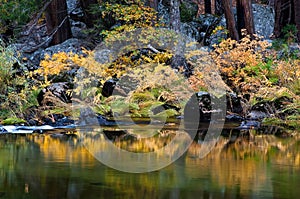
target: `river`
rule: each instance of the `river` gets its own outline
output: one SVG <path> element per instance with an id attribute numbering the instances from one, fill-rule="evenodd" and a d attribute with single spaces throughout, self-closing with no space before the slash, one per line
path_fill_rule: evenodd
<path id="1" fill-rule="evenodd" d="M 133 199 L 152 198 L 224 198 L 228 199 L 247 198 L 274 198 L 283 199 L 300 198 L 300 132 L 291 131 L 287 134 L 282 133 L 278 134 L 274 133 L 264 135 L 252 130 L 221 136 L 213 150 L 207 156 L 199 158 L 198 154 L 202 144 L 199 140 L 193 142 L 181 157 L 168 166 L 159 170 L 146 173 L 129 173 L 113 169 L 103 164 L 94 156 L 89 147 L 89 142 L 84 142 L 79 134 L 63 134 L 51 133 L 18 135 L 8 134 L 0 135 L 0 198 L 15 199 L 27 198 L 32 199 L 58 199 L 129 198 Z M 123 133 L 116 131 L 118 135 L 111 139 L 114 144 L 127 150 L 148 152 L 153 150 L 157 147 L 165 146 L 173 138 L 176 133 L 169 129 L 167 134 L 160 134 L 151 138 L 135 138 L 122 135 L 122 139 L 115 139 Z M 105 135 L 102 131 L 96 135 Z"/>

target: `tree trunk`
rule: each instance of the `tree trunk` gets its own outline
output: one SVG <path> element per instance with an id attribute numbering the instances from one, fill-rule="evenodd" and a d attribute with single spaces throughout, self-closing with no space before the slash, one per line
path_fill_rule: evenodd
<path id="1" fill-rule="evenodd" d="M 95 21 L 98 17 L 94 14 L 91 13 L 89 9 L 92 4 L 98 4 L 98 1 L 96 0 L 80 0 L 80 5 L 83 10 L 84 14 L 84 23 L 88 26 L 86 27 L 92 28 L 94 25 L 94 19 Z"/>
<path id="2" fill-rule="evenodd" d="M 298 0 L 294 0 L 294 13 L 295 21 L 294 19 L 297 29 L 297 38 L 299 44 L 300 42 L 300 1 Z"/>
<path id="3" fill-rule="evenodd" d="M 53 0 L 47 8 L 45 13 L 46 17 L 46 23 L 48 36 L 52 36 L 53 33 L 53 37 L 51 42 L 50 45 L 55 45 L 61 43 L 66 40 L 72 37 L 69 19 L 68 17 L 66 0 Z"/>
<path id="4" fill-rule="evenodd" d="M 146 5 L 152 8 L 157 11 L 158 9 L 158 4 L 159 4 L 158 0 L 147 0 L 146 3 Z"/>
<path id="5" fill-rule="evenodd" d="M 180 4 L 179 0 L 170 0 L 170 28 L 175 31 L 178 32 L 180 32 L 180 11 L 179 6 L 180 8 Z"/>
<path id="6" fill-rule="evenodd" d="M 229 32 L 229 37 L 235 40 L 239 40 L 239 36 L 236 27 L 235 19 L 232 10 L 232 1 L 230 0 L 223 0 L 223 2 L 225 14 L 227 28 Z"/>
<path id="7" fill-rule="evenodd" d="M 205 13 L 210 14 L 212 14 L 211 5 L 211 0 L 204 0 L 205 4 Z"/>
<path id="8" fill-rule="evenodd" d="M 274 36 L 277 38 L 282 37 L 282 31 L 283 27 L 287 24 L 290 24 L 292 21 L 292 14 L 293 16 L 292 9 L 292 5 L 290 0 L 275 0 L 274 4 L 275 10 L 275 19 L 274 32 Z M 294 1 L 297 2 L 297 0 Z"/>
<path id="9" fill-rule="evenodd" d="M 246 28 L 247 34 L 251 35 L 252 38 L 254 34 L 254 23 L 253 18 L 252 5 L 251 0 L 237 0 L 236 3 L 237 3 L 236 8 L 237 6 L 237 26 L 240 39 L 242 36 L 241 30 Z"/>
<path id="10" fill-rule="evenodd" d="M 215 3 L 215 14 L 219 16 L 221 16 L 224 12 L 224 8 L 222 0 L 216 0 Z"/>

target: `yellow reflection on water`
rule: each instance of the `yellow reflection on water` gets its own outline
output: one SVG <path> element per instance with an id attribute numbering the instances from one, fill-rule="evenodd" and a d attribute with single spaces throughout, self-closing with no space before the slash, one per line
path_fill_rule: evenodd
<path id="1" fill-rule="evenodd" d="M 95 183 L 95 190 L 103 189 L 103 193 L 112 188 L 109 192 L 123 194 L 130 198 L 156 198 L 159 194 L 157 190 L 162 189 L 168 194 L 180 189 L 186 194 L 190 194 L 187 190 L 200 196 L 208 193 L 212 195 L 218 192 L 222 198 L 232 198 L 232 195 L 223 197 L 223 193 L 229 189 L 248 197 L 253 193 L 271 198 L 279 198 L 283 195 L 287 198 L 297 196 L 299 192 L 296 188 L 300 182 L 300 134 L 295 132 L 291 138 L 279 138 L 273 135 L 260 135 L 240 136 L 233 140 L 229 137 L 221 137 L 212 151 L 204 158 L 198 158 L 203 143 L 199 141 L 192 143 L 187 152 L 182 158 L 173 164 L 156 172 L 137 174 L 123 173 L 104 166 L 98 162 L 86 147 L 99 152 L 109 149 L 108 142 L 100 142 L 106 137 L 102 132 L 91 132 L 85 136 L 86 140 L 81 140 L 80 136 L 68 135 L 55 135 L 51 134 L 1 137 L 0 142 L 0 181 L 4 190 L 11 185 L 11 192 L 15 191 L 13 185 L 20 179 L 16 176 L 23 176 L 29 187 L 29 192 L 36 186 L 36 190 L 61 194 L 68 191 L 60 191 L 57 187 L 58 182 L 66 186 L 86 186 L 90 187 L 90 183 Z M 184 133 L 177 133 L 167 130 L 148 138 L 126 137 L 117 137 L 110 140 L 110 144 L 118 147 L 144 153 L 158 150 L 162 147 L 168 145 L 175 135 L 182 140 L 188 140 Z M 168 151 L 170 158 L 178 152 L 175 147 Z M 74 190 L 74 194 L 86 189 L 82 187 Z M 86 196 L 93 194 L 86 191 Z M 24 182 L 21 189 L 24 193 Z M 156 158 L 160 160 L 160 153 Z M 45 162 L 52 162 L 46 165 Z M 126 162 L 119 162 L 120 165 Z M 83 181 L 88 182 L 79 184 Z"/>
<path id="2" fill-rule="evenodd" d="M 94 157 L 87 151 L 85 147 L 81 146 L 79 142 L 78 137 L 74 135 L 66 135 L 56 134 L 58 135 L 50 134 L 46 134 L 44 135 L 29 135 L 28 138 L 30 141 L 38 145 L 41 153 L 42 153 L 46 161 L 61 162 L 75 163 L 77 164 L 82 163 L 86 164 L 88 163 L 92 165 L 95 163 Z"/>
<path id="3" fill-rule="evenodd" d="M 299 162 L 300 160 L 300 135 L 296 133 L 293 137 L 286 139 L 279 138 L 272 135 L 260 135 L 252 136 L 250 133 L 250 137 L 240 137 L 234 142 L 230 142 L 229 138 L 220 137 L 220 138 L 214 149 L 205 158 L 197 158 L 201 147 L 201 143 L 193 143 L 189 149 L 187 158 L 185 159 L 186 165 L 189 165 L 186 172 L 191 178 L 209 176 L 216 185 L 223 187 L 232 187 L 238 185 L 241 193 L 245 193 L 265 191 L 272 191 L 272 182 L 271 182 L 273 173 L 269 173 L 270 167 L 281 166 L 285 167 L 287 166 L 292 168 L 292 170 L 299 172 L 300 168 Z"/>

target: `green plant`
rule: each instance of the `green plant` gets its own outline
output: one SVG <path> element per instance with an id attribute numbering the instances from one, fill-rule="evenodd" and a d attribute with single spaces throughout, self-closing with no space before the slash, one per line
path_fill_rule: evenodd
<path id="1" fill-rule="evenodd" d="M 21 119 L 16 117 L 12 117 L 10 118 L 4 119 L 2 122 L 3 125 L 7 125 L 20 124 L 25 123 L 27 122 L 23 119 Z"/>
<path id="2" fill-rule="evenodd" d="M 10 46 L 6 48 L 0 39 L 0 119 L 3 119 L 11 117 L 18 118 L 23 118 L 25 109 L 29 107 L 37 104 L 36 98 L 31 96 L 37 95 L 35 91 L 37 88 L 32 87 L 27 77 L 27 73 L 25 68 L 19 60 L 19 56 L 16 50 Z"/>
<path id="3" fill-rule="evenodd" d="M 290 59 L 288 58 L 297 59 L 298 57 L 298 55 L 296 55 L 300 52 L 295 51 L 291 51 L 289 46 L 297 41 L 297 29 L 295 25 L 291 24 L 287 24 L 283 29 L 282 32 L 283 36 L 284 37 L 275 39 L 272 43 L 272 48 L 278 51 L 282 51 L 282 53 L 279 58 L 280 59 Z"/>
<path id="4" fill-rule="evenodd" d="M 182 22 L 188 22 L 192 21 L 194 17 L 196 17 L 198 10 L 194 7 L 191 5 L 190 5 L 186 2 L 182 2 L 180 5 L 180 18 Z M 191 2 L 191 4 L 193 4 L 195 3 Z"/>
<path id="5" fill-rule="evenodd" d="M 26 24 L 29 20 L 35 11 L 38 9 L 42 2 L 41 0 L 29 0 L 31 1 L 25 0 L 0 0 L 0 27 L 1 25 L 0 33 L 4 33 L 5 32 L 10 28 L 14 30 L 14 31 L 18 31 L 20 30 L 22 25 Z"/>
<path id="6" fill-rule="evenodd" d="M 283 31 L 282 29 L 284 39 L 288 45 L 295 42 L 297 38 L 297 29 L 296 25 L 292 24 L 287 24 L 283 29 Z"/>

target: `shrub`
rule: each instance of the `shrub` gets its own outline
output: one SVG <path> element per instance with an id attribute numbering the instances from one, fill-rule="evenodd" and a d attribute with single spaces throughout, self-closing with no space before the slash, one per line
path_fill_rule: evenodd
<path id="1" fill-rule="evenodd" d="M 26 69 L 22 65 L 22 64 L 19 60 L 18 54 L 14 48 L 10 46 L 6 48 L 0 39 L 0 119 L 12 117 L 17 118 L 24 118 L 24 112 L 27 108 L 38 104 L 37 103 L 36 98 L 32 96 L 38 93 L 34 92 L 38 89 L 33 87 L 32 87 L 29 81 L 28 81 Z"/>
<path id="2" fill-rule="evenodd" d="M 267 41 L 263 41 L 262 39 L 256 36 L 252 41 L 249 35 L 245 35 L 239 42 L 234 40 L 230 39 L 223 40 L 220 44 L 213 46 L 216 48 L 212 53 L 212 57 L 213 57 L 221 73 L 225 82 L 236 92 L 243 94 L 244 93 L 252 93 L 258 90 L 262 86 L 269 86 L 277 82 L 276 76 L 274 76 L 273 71 L 273 59 L 272 54 L 267 50 L 270 45 Z"/>
<path id="3" fill-rule="evenodd" d="M 10 28 L 14 30 L 20 30 L 21 26 L 27 23 L 31 17 L 41 4 L 43 2 L 40 0 L 29 0 L 31 1 L 25 0 L 0 0 L 0 27 L 1 25 L 0 33 L 2 33 L 6 32 L 8 28 Z"/>
<path id="4" fill-rule="evenodd" d="M 96 23 L 94 29 L 90 32 L 101 32 L 101 37 L 108 37 L 122 32 L 129 31 L 133 30 L 137 28 L 146 28 L 152 26 L 159 26 L 157 18 L 157 12 L 150 7 L 145 6 L 143 1 L 139 0 L 129 0 L 131 1 L 124 0 L 126 1 L 121 1 L 113 2 L 115 1 L 104 2 L 97 5 L 91 6 L 92 13 L 97 14 L 101 13 L 101 18 Z"/>
<path id="5" fill-rule="evenodd" d="M 295 94 L 299 95 L 300 93 L 300 59 L 290 59 L 286 60 L 279 60 L 277 61 L 277 65 L 275 70 L 275 74 L 277 75 L 281 85 L 285 86 L 291 89 Z"/>

